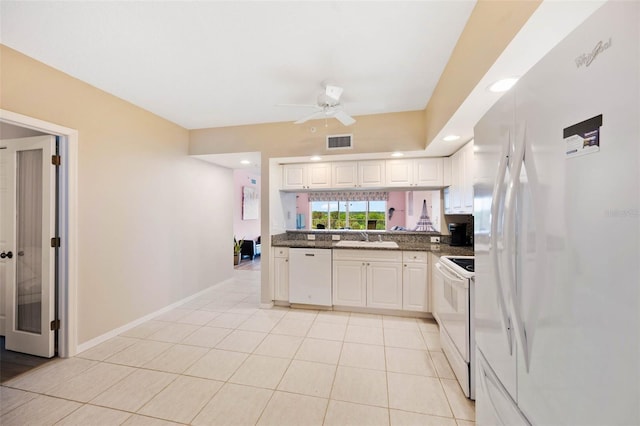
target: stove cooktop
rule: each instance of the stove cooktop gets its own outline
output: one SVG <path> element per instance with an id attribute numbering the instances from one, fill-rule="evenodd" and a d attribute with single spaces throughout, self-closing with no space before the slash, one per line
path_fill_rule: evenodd
<path id="1" fill-rule="evenodd" d="M 458 258 L 453 257 L 449 258 L 452 262 L 469 272 L 474 272 L 474 259 L 472 258 Z"/>

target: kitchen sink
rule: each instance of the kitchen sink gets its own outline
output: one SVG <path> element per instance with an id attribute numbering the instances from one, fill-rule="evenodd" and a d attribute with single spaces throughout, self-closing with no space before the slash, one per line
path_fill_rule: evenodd
<path id="1" fill-rule="evenodd" d="M 364 248 L 397 248 L 399 247 L 397 243 L 392 241 L 361 241 L 347 240 L 343 240 L 336 243 L 336 247 Z"/>

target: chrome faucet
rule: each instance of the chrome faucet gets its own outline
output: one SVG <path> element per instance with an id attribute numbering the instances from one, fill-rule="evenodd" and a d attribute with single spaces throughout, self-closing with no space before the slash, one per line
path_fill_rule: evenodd
<path id="1" fill-rule="evenodd" d="M 362 236 L 363 240 L 367 242 L 369 241 L 369 235 L 365 232 L 360 232 L 360 236 Z"/>

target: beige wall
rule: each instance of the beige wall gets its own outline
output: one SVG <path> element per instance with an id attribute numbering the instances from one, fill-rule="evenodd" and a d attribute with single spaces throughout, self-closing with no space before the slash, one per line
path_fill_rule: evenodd
<path id="1" fill-rule="evenodd" d="M 327 120 L 326 125 L 324 120 L 316 120 L 298 125 L 291 122 L 213 128 L 194 130 L 190 131 L 190 155 L 204 154 L 260 151 L 269 158 L 328 154 L 326 147 L 326 134 L 353 133 L 354 149 L 334 152 L 338 154 L 348 154 L 382 152 L 396 150 L 420 150 L 425 148 L 424 137 L 424 122 L 422 110 L 399 113 L 359 116 L 355 124 L 346 128 L 334 119 Z"/>
<path id="2" fill-rule="evenodd" d="M 494 0 L 479 0 L 476 4 L 426 107 L 424 113 L 427 145 L 434 139 L 515 36 L 540 4 L 542 0 L 520 0 L 516 1 Z"/>
<path id="3" fill-rule="evenodd" d="M 79 259 L 78 282 L 78 343 L 82 343 L 208 287 L 232 276 L 232 171 L 188 157 L 189 134 L 187 130 L 1 45 L 0 108 L 79 130 L 78 197 L 78 245 Z"/>

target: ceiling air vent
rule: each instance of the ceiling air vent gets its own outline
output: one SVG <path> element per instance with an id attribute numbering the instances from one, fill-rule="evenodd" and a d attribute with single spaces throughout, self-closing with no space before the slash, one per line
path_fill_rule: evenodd
<path id="1" fill-rule="evenodd" d="M 327 149 L 349 149 L 353 148 L 353 134 L 345 134 L 341 135 L 327 135 Z"/>

